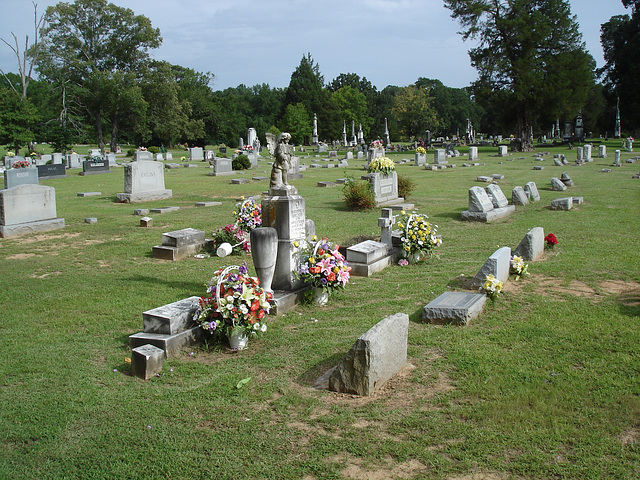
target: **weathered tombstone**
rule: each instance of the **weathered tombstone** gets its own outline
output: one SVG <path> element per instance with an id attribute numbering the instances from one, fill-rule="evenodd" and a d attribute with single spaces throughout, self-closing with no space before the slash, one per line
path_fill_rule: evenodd
<path id="1" fill-rule="evenodd" d="M 554 191 L 564 191 L 568 188 L 567 187 L 560 179 L 556 177 L 552 177 L 551 180 L 551 184 L 553 192 Z"/>
<path id="2" fill-rule="evenodd" d="M 199 147 L 195 147 L 193 148 L 189 148 L 189 160 L 192 161 L 200 161 L 204 160 L 204 155 L 203 148 Z"/>
<path id="3" fill-rule="evenodd" d="M 139 150 L 135 152 L 134 157 L 134 161 L 153 161 L 153 155 L 150 151 L 146 150 Z"/>
<path id="4" fill-rule="evenodd" d="M 599 158 L 606 158 L 607 156 L 607 149 L 606 145 L 599 145 Z"/>
<path id="5" fill-rule="evenodd" d="M 446 153 L 445 149 L 435 149 L 434 152 L 434 163 L 437 164 L 447 164 L 448 162 L 446 158 Z"/>
<path id="6" fill-rule="evenodd" d="M 583 146 L 583 162 L 591 162 L 592 160 L 592 146 L 589 144 Z"/>
<path id="7" fill-rule="evenodd" d="M 464 292 L 445 292 L 432 301 L 423 308 L 422 316 L 422 320 L 429 323 L 438 324 L 443 324 L 466 325 L 471 320 L 477 317 L 482 310 L 486 302 L 486 295 L 482 293 Z"/>
<path id="8" fill-rule="evenodd" d="M 514 255 L 520 256 L 525 260 L 535 260 L 543 254 L 545 245 L 544 238 L 544 229 L 541 227 L 535 227 L 529 231 L 514 251 Z"/>
<path id="9" fill-rule="evenodd" d="M 474 146 L 470 147 L 469 148 L 469 153 L 468 155 L 469 161 L 473 161 L 477 159 L 478 159 L 478 148 Z"/>
<path id="10" fill-rule="evenodd" d="M 65 227 L 65 222 L 63 218 L 56 218 L 56 209 L 55 188 L 47 186 L 34 184 L 25 184 L 0 191 L 0 236 L 4 238 L 20 234 L 46 231 Z"/>
<path id="11" fill-rule="evenodd" d="M 563 164 L 561 160 L 562 159 L 556 158 L 554 158 L 554 165 L 557 166 L 563 166 Z"/>
<path id="12" fill-rule="evenodd" d="M 228 158 L 220 158 L 216 157 L 212 160 L 213 164 L 213 170 L 212 175 L 217 176 L 230 175 L 234 173 L 232 166 L 232 160 Z"/>
<path id="13" fill-rule="evenodd" d="M 426 164 L 426 153 L 417 153 L 416 151 L 415 156 L 414 164 L 417 166 L 424 165 Z"/>
<path id="14" fill-rule="evenodd" d="M 164 358 L 164 351 L 156 346 L 150 344 L 146 344 L 132 349 L 131 368 L 132 375 L 142 378 L 144 380 L 148 380 L 152 378 L 162 370 Z"/>
<path id="15" fill-rule="evenodd" d="M 38 169 L 35 167 L 29 167 L 27 168 L 11 168 L 4 171 L 4 184 L 7 189 L 21 185 L 38 184 Z"/>
<path id="16" fill-rule="evenodd" d="M 621 151 L 619 150 L 615 150 L 614 165 L 619 166 L 621 165 Z"/>
<path id="17" fill-rule="evenodd" d="M 510 272 L 511 256 L 511 247 L 501 247 L 492 254 L 474 277 L 472 281 L 472 286 L 479 287 L 483 284 L 487 276 L 491 273 L 498 281 L 505 282 L 508 280 Z"/>
<path id="18" fill-rule="evenodd" d="M 162 161 L 164 160 L 163 155 L 162 153 L 156 153 L 155 158 L 156 161 Z"/>
<path id="19" fill-rule="evenodd" d="M 41 158 L 36 161 L 36 165 L 45 165 L 52 162 L 52 155 L 48 154 L 44 154 L 39 157 Z"/>
<path id="20" fill-rule="evenodd" d="M 165 155 L 165 160 L 167 161 L 171 161 L 173 160 L 172 153 L 173 152 L 167 152 Z"/>
<path id="21" fill-rule="evenodd" d="M 247 145 L 253 146 L 254 143 L 257 137 L 257 133 L 255 128 L 251 127 L 249 127 L 247 133 Z"/>
<path id="22" fill-rule="evenodd" d="M 486 185 L 485 189 L 491 200 L 494 208 L 502 208 L 508 206 L 508 201 L 501 189 L 499 185 L 496 184 Z"/>
<path id="23" fill-rule="evenodd" d="M 162 163 L 151 161 L 137 161 L 125 165 L 124 182 L 124 186 L 125 192 L 117 194 L 117 201 L 121 203 L 129 203 L 150 201 L 171 198 L 172 194 L 171 190 L 165 189 L 164 176 L 164 167 Z"/>
<path id="24" fill-rule="evenodd" d="M 538 201 L 540 200 L 540 196 L 536 185 L 535 182 L 527 182 L 527 183 L 524 188 L 524 190 L 528 199 L 532 202 Z"/>
<path id="25" fill-rule="evenodd" d="M 116 157 L 115 153 L 107 153 L 105 157 L 107 162 L 108 162 L 109 166 L 116 166 Z"/>
<path id="26" fill-rule="evenodd" d="M 560 178 L 560 179 L 567 187 L 574 186 L 574 182 L 573 181 L 570 177 L 567 172 L 563 172 Z"/>
<path id="27" fill-rule="evenodd" d="M 523 188 L 521 186 L 517 186 L 512 189 L 512 196 L 511 203 L 514 205 L 525 205 L 529 204 L 529 199 Z"/>
<path id="28" fill-rule="evenodd" d="M 82 157 L 79 155 L 75 153 L 71 154 L 69 154 L 66 159 L 67 163 L 67 168 L 79 168 L 81 167 Z"/>
<path id="29" fill-rule="evenodd" d="M 409 321 L 408 314 L 398 313 L 384 319 L 359 338 L 329 377 L 329 390 L 365 396 L 371 395 L 377 390 L 382 387 L 387 380 L 400 371 L 407 361 L 407 344 Z"/>
<path id="30" fill-rule="evenodd" d="M 377 204 L 392 202 L 399 199 L 398 194 L 397 173 L 395 170 L 387 174 L 379 172 L 369 173 L 367 176 L 369 182 L 374 193 L 375 199 Z"/>
<path id="31" fill-rule="evenodd" d="M 55 164 L 62 164 L 62 153 L 53 153 L 52 156 L 52 163 Z"/>
<path id="32" fill-rule="evenodd" d="M 469 189 L 469 193 L 468 197 L 469 203 L 468 202 L 470 212 L 486 212 L 494 209 L 493 203 L 489 197 L 484 189 L 478 186 L 474 186 Z"/>
<path id="33" fill-rule="evenodd" d="M 549 207 L 553 210 L 569 210 L 572 208 L 573 204 L 573 198 L 571 197 L 564 197 L 566 198 L 561 198 L 552 200 L 551 207 Z"/>
<path id="34" fill-rule="evenodd" d="M 508 147 L 504 145 L 500 145 L 498 148 L 498 156 L 500 157 L 504 157 L 508 155 Z"/>
<path id="35" fill-rule="evenodd" d="M 585 160 L 584 159 L 583 147 L 579 146 L 577 147 L 576 148 L 576 161 L 577 163 L 581 163 Z"/>

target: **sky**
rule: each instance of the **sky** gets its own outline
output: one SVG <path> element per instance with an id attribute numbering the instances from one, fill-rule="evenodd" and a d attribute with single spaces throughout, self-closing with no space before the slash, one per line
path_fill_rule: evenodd
<path id="1" fill-rule="evenodd" d="M 408 86 L 421 77 L 439 79 L 447 86 L 458 88 L 467 86 L 477 78 L 476 70 L 471 67 L 467 51 L 476 45 L 471 41 L 464 42 L 458 33 L 461 29 L 440 0 L 179 0 L 117 0 L 111 2 L 148 17 L 154 27 L 159 28 L 163 39 L 161 47 L 151 52 L 153 58 L 214 75 L 213 89 L 264 84 L 279 88 L 288 86 L 291 75 L 304 55 L 310 53 L 327 83 L 342 73 L 355 73 L 366 78 L 380 90 L 389 85 Z M 630 13 L 619 0 L 570 0 L 571 10 L 576 17 L 587 48 L 600 68 L 604 64 L 600 39 L 600 25 L 615 15 Z M 13 31 L 23 49 L 26 35 L 34 39 L 34 10 L 31 0 L 0 0 L 0 37 L 14 46 Z M 18 72 L 16 56 L 6 44 L 0 42 L 0 68 L 4 71 Z M 58 2 L 54 0 L 35 0 L 39 13 Z"/>

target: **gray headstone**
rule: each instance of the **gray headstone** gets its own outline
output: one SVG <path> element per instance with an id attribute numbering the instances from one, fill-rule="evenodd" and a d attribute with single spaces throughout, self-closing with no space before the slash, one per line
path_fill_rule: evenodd
<path id="1" fill-rule="evenodd" d="M 194 147 L 189 149 L 189 157 L 191 161 L 199 161 L 204 160 L 204 153 L 203 148 L 198 147 Z"/>
<path id="2" fill-rule="evenodd" d="M 4 171 L 4 176 L 5 188 L 12 188 L 21 185 L 38 184 L 38 169 L 35 167 L 30 167 L 26 168 L 12 168 Z"/>
<path id="3" fill-rule="evenodd" d="M 494 208 L 493 204 L 491 200 L 484 189 L 478 186 L 474 186 L 469 189 L 469 212 L 484 212 L 492 210 Z"/>
<path id="4" fill-rule="evenodd" d="M 166 305 L 143 312 L 144 333 L 175 334 L 190 328 L 194 323 L 193 316 L 199 306 L 200 297 L 196 296 L 192 296 Z"/>
<path id="5" fill-rule="evenodd" d="M 437 324 L 448 324 L 465 325 L 472 319 L 477 317 L 482 310 L 486 302 L 486 295 L 482 293 L 460 292 L 445 292 L 425 306 L 422 313 L 422 320 L 426 322 Z"/>
<path id="6" fill-rule="evenodd" d="M 145 150 L 143 151 L 136 151 L 134 155 L 134 161 L 153 161 L 153 154 L 150 152 Z"/>
<path id="7" fill-rule="evenodd" d="M 545 245 L 544 238 L 544 229 L 541 227 L 535 227 L 529 231 L 514 251 L 514 255 L 520 256 L 525 260 L 535 260 L 543 254 Z"/>
<path id="8" fill-rule="evenodd" d="M 512 191 L 512 199 L 511 201 L 513 205 L 525 205 L 529 204 L 529 200 L 525 192 L 521 186 L 515 186 Z"/>
<path id="9" fill-rule="evenodd" d="M 435 149 L 434 152 L 434 163 L 437 164 L 444 164 L 448 163 L 446 159 L 446 153 L 445 149 Z"/>
<path id="10" fill-rule="evenodd" d="M 559 179 L 556 177 L 552 177 L 551 180 L 552 191 L 565 191 L 567 188 L 565 184 Z"/>
<path id="11" fill-rule="evenodd" d="M 499 185 L 495 184 L 487 185 L 485 189 L 491 200 L 493 204 L 494 208 L 500 208 L 504 207 L 508 205 L 508 201 L 501 189 Z"/>
<path id="12" fill-rule="evenodd" d="M 124 188 L 125 192 L 117 195 L 118 201 L 128 203 L 157 200 L 171 198 L 173 191 L 165 189 L 164 178 L 164 169 L 162 163 L 153 161 L 137 161 L 125 165 L 124 178 Z"/>
<path id="13" fill-rule="evenodd" d="M 476 181 L 481 182 L 488 183 L 492 182 L 493 179 L 491 177 L 487 176 L 478 176 L 476 180 Z"/>
<path id="14" fill-rule="evenodd" d="M 573 204 L 573 198 L 571 197 L 567 197 L 565 198 L 561 198 L 552 200 L 551 207 L 552 210 L 569 210 L 572 208 Z"/>
<path id="15" fill-rule="evenodd" d="M 498 281 L 505 282 L 508 280 L 510 271 L 511 255 L 511 251 L 510 247 L 502 247 L 495 251 L 488 259 L 483 266 L 474 277 L 472 284 L 475 287 L 481 287 L 489 273 L 490 274 L 494 275 Z"/>
<path id="16" fill-rule="evenodd" d="M 183 247 L 183 246 L 201 243 L 205 240 L 205 233 L 206 232 L 191 228 L 187 228 L 179 230 L 165 233 L 162 234 L 162 245 L 174 247 Z"/>
<path id="17" fill-rule="evenodd" d="M 330 376 L 329 381 L 329 388 L 333 391 L 355 394 L 365 396 L 371 395 L 406 364 L 407 358 L 407 344 L 409 321 L 408 314 L 398 313 L 384 319 L 359 338 Z"/>
<path id="18" fill-rule="evenodd" d="M 528 198 L 531 202 L 539 201 L 540 200 L 540 196 L 536 185 L 535 182 L 527 182 L 527 183 L 524 188 L 524 190 Z"/>
<path id="19" fill-rule="evenodd" d="M 502 145 L 498 147 L 498 155 L 499 157 L 503 157 L 507 156 L 508 152 L 508 147 L 503 145 Z"/>
<path id="20" fill-rule="evenodd" d="M 158 347 L 148 344 L 132 349 L 131 368 L 132 375 L 148 380 L 157 374 L 162 370 L 164 358 L 164 351 Z"/>
<path id="21" fill-rule="evenodd" d="M 568 172 L 563 172 L 560 178 L 560 179 L 567 187 L 572 186 L 574 186 L 574 183 L 570 177 L 567 173 Z"/>
<path id="22" fill-rule="evenodd" d="M 473 161 L 477 159 L 478 157 L 478 148 L 473 146 L 469 147 L 469 153 L 468 155 L 469 161 Z"/>

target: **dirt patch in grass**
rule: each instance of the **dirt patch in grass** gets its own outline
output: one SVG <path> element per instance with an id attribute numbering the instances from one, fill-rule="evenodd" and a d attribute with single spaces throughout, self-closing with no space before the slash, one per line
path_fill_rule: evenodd
<path id="1" fill-rule="evenodd" d="M 472 474 L 459 475 L 448 477 L 447 476 L 447 480 L 500 480 L 513 479 L 524 478 L 522 477 L 515 477 L 509 474 L 495 473 L 470 473 Z"/>
<path id="2" fill-rule="evenodd" d="M 392 478 L 400 479 L 407 478 L 414 478 L 421 474 L 426 473 L 428 467 L 417 460 L 410 460 L 400 463 L 395 463 L 391 457 L 386 457 L 379 459 L 364 459 L 346 454 L 342 454 L 328 458 L 328 462 L 346 464 L 346 466 L 340 472 L 342 476 L 349 479 L 368 480 L 380 480 Z"/>
<path id="3" fill-rule="evenodd" d="M 21 238 L 19 243 L 24 244 L 39 243 L 44 241 L 65 239 L 78 237 L 80 235 L 80 231 L 76 233 L 54 234 L 48 234 L 36 235 L 32 237 L 26 238 Z"/>
<path id="4" fill-rule="evenodd" d="M 41 275 L 31 274 L 30 277 L 33 278 L 42 279 L 46 278 L 51 275 L 59 275 L 63 272 L 59 271 L 53 271 L 55 272 L 51 272 L 45 273 Z"/>
<path id="5" fill-rule="evenodd" d="M 32 257 L 36 255 L 32 253 L 19 253 L 21 254 L 17 254 L 6 257 L 7 260 L 11 260 L 16 259 L 18 260 L 31 258 Z"/>
<path id="6" fill-rule="evenodd" d="M 636 427 L 634 427 L 622 433 L 619 438 L 620 442 L 624 445 L 637 445 L 640 438 L 640 430 Z"/>

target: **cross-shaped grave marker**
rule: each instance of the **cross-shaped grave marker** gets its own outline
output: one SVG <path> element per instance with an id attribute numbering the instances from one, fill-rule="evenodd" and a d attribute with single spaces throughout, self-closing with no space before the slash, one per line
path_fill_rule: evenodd
<path id="1" fill-rule="evenodd" d="M 382 208 L 382 216 L 378 220 L 378 226 L 381 227 L 381 242 L 387 245 L 391 250 L 392 246 L 392 227 L 396 220 L 395 216 L 391 213 L 394 211 L 390 208 Z"/>

